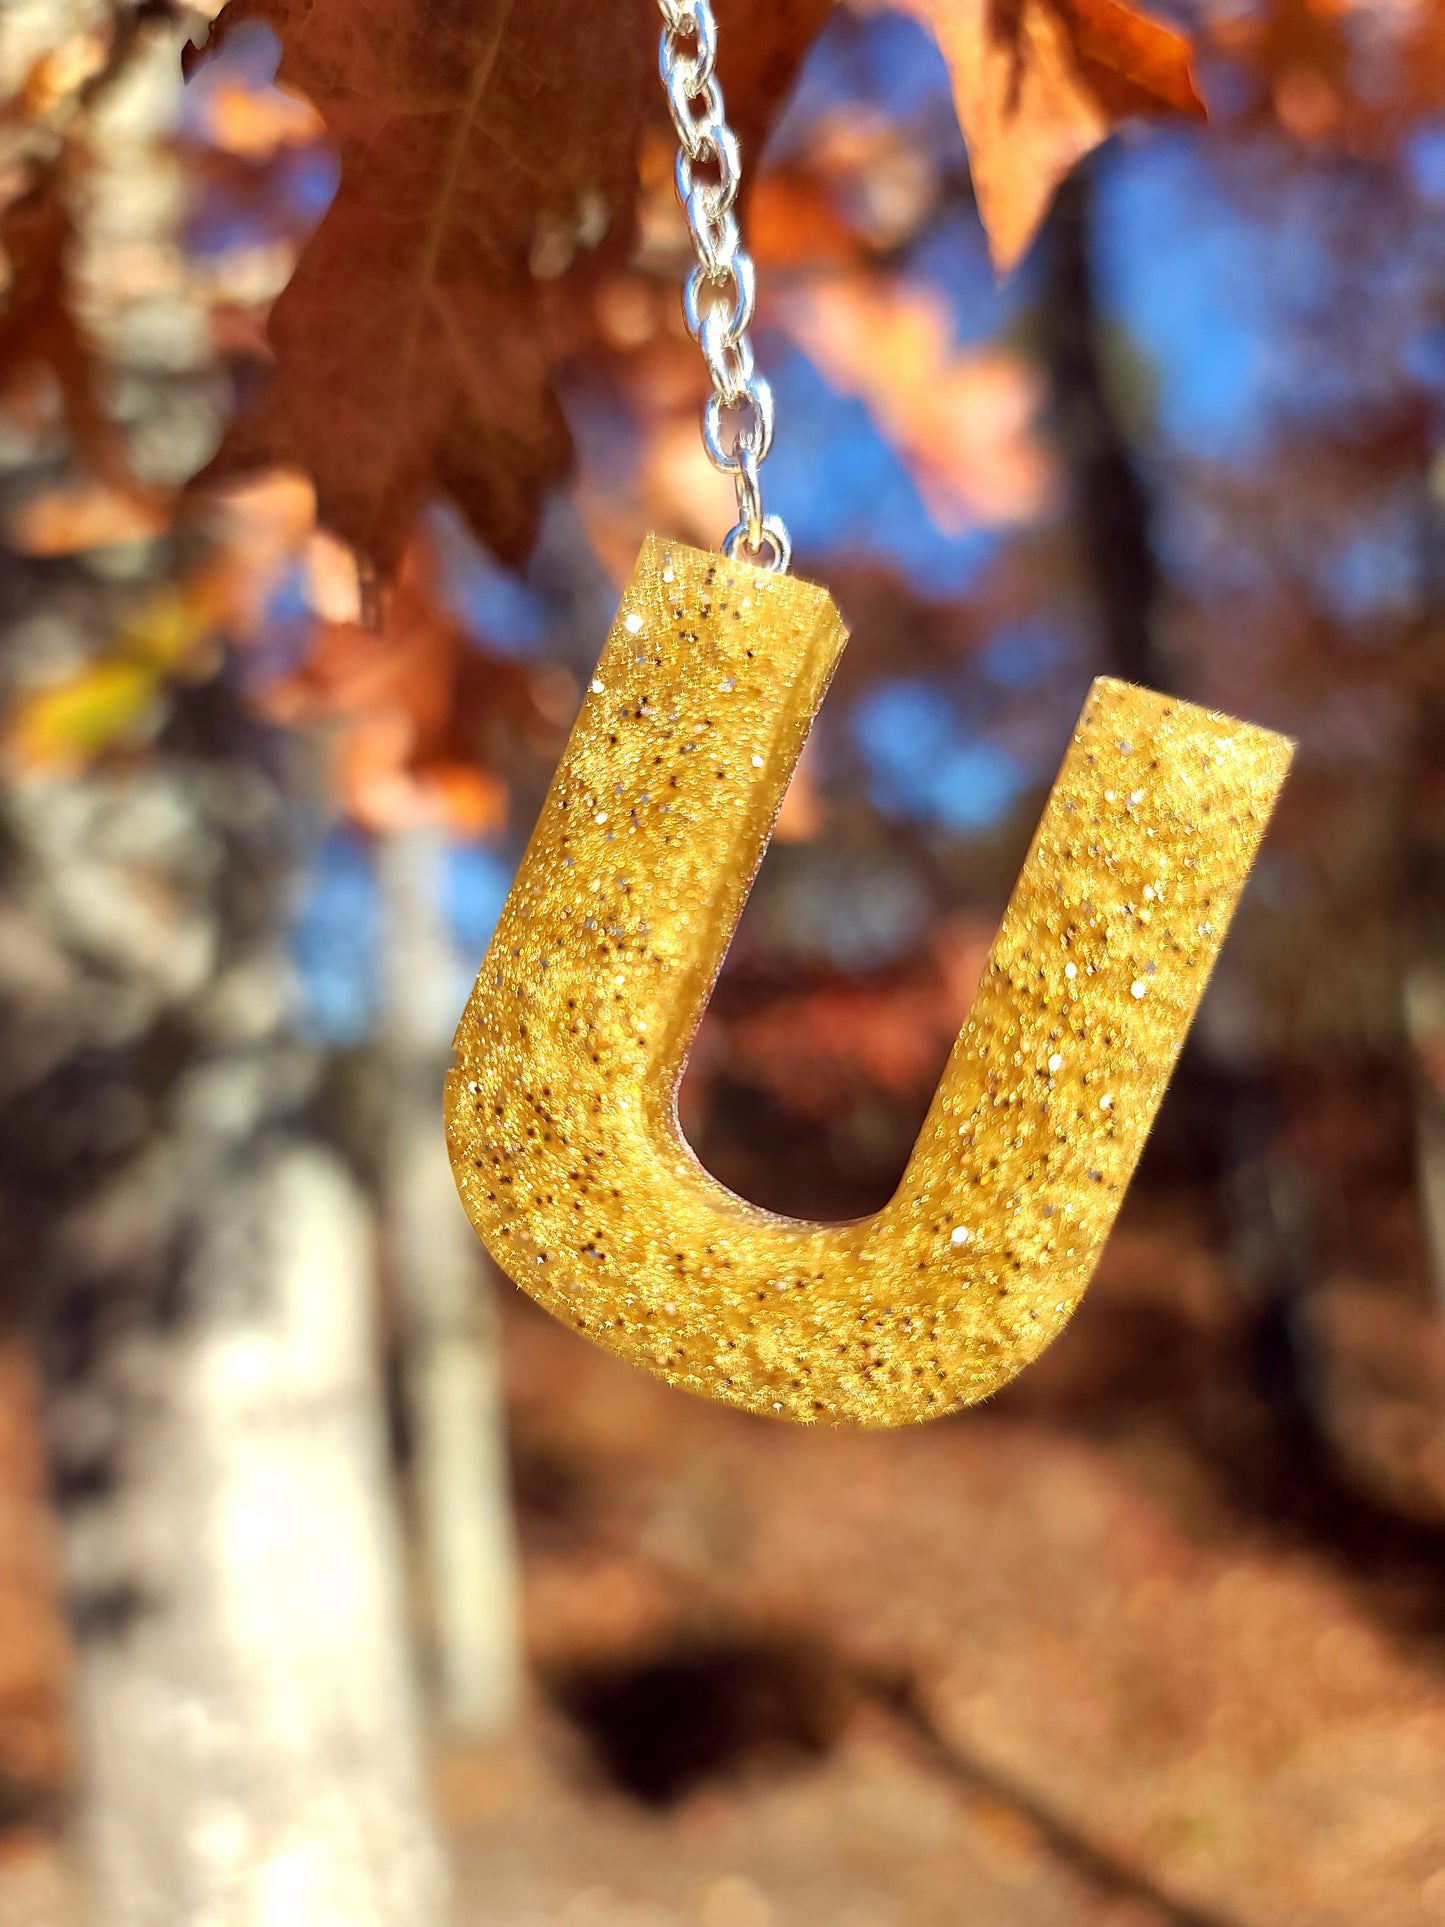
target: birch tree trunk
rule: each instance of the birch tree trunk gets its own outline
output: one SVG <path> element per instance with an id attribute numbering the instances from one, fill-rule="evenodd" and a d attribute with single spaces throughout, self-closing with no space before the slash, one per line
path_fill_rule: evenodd
<path id="1" fill-rule="evenodd" d="M 496 1276 L 463 1213 L 450 1171 L 442 1122 L 442 1083 L 466 985 L 442 911 L 444 843 L 435 828 L 419 828 L 381 840 L 378 857 L 385 930 L 383 1045 L 387 1074 L 385 1211 L 388 1253 L 404 1319 L 407 1388 L 415 1436 L 416 1500 L 428 1586 L 440 1717 L 451 1728 L 478 1738 L 500 1730 L 517 1710 L 521 1689 L 515 1544 L 509 1498 L 495 1298 Z"/>
<path id="2" fill-rule="evenodd" d="M 131 1384 L 146 1409 L 120 1494 L 93 1515 L 75 1577 L 115 1604 L 108 1624 L 83 1640 L 79 1698 L 98 1927 L 438 1927 L 444 1916 L 442 1861 L 428 1810 L 374 1358 L 371 1222 L 352 1180 L 330 1152 L 293 1141 L 265 1147 L 247 1171 L 222 1178 L 207 1202 L 187 1286 L 194 1321 L 130 1358 Z"/>

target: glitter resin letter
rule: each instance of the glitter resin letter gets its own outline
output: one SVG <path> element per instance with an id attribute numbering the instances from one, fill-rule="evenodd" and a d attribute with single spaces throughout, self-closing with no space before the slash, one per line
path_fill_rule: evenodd
<path id="1" fill-rule="evenodd" d="M 961 1032 L 896 1195 L 875 1218 L 836 1226 L 784 1219 L 741 1200 L 703 1170 L 681 1135 L 674 1104 L 689 1045 L 768 840 L 781 799 L 846 638 L 823 589 L 650 536 L 641 555 L 458 1031 L 446 1107 L 451 1159 L 466 1211 L 498 1265 L 568 1326 L 679 1387 L 792 1420 L 888 1427 L 937 1416 L 995 1392 L 1056 1337 L 1083 1293 L 1123 1196 L 1288 767 L 1292 747 L 1281 736 L 1111 680 L 1094 682 Z"/>

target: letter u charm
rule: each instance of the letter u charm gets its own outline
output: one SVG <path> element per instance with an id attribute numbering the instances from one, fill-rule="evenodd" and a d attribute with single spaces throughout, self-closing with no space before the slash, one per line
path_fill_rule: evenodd
<path id="1" fill-rule="evenodd" d="M 1086 1288 L 1149 1129 L 1289 764 L 1292 746 L 1278 735 L 1111 680 L 1095 681 L 1005 915 L 981 983 L 895 1197 L 875 1218 L 837 1226 L 780 1219 L 734 1196 L 702 1168 L 681 1136 L 674 1101 L 685 1058 L 790 777 L 846 638 L 829 595 L 806 582 L 649 537 L 460 1025 L 446 1099 L 456 1183 L 474 1225 L 500 1267 L 568 1325 L 677 1386 L 790 1419 L 886 1427 L 934 1417 L 984 1397 L 1008 1381 L 1058 1334 Z"/>

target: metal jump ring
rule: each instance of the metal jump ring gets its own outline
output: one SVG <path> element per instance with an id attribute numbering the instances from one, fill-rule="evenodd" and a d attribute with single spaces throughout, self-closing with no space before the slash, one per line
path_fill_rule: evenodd
<path id="1" fill-rule="evenodd" d="M 738 510 L 739 526 L 745 527 L 748 533 L 748 546 L 755 552 L 761 547 L 764 521 L 761 486 L 757 457 L 749 447 L 740 447 L 738 455 L 738 467 L 733 477 Z"/>
<path id="2" fill-rule="evenodd" d="M 762 525 L 762 535 L 772 553 L 771 561 L 758 560 L 753 565 L 772 573 L 786 574 L 791 566 L 792 552 L 791 541 L 784 523 L 778 515 L 768 515 Z M 739 556 L 738 551 L 747 537 L 746 523 L 740 522 L 729 531 L 722 544 L 722 553 L 730 560 L 748 560 L 745 556 Z M 754 549 L 755 556 L 760 552 Z"/>

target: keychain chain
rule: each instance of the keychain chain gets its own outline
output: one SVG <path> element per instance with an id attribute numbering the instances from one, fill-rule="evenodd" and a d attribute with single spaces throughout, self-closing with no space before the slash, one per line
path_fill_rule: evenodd
<path id="1" fill-rule="evenodd" d="M 716 24 L 710 0 L 658 0 L 664 21 L 659 54 L 660 71 L 680 145 L 676 171 L 677 193 L 686 214 L 697 258 L 684 290 L 684 313 L 689 331 L 700 347 L 714 387 L 704 412 L 703 441 L 712 463 L 734 479 L 739 519 L 722 542 L 723 553 L 733 559 L 741 549 L 773 572 L 787 572 L 792 544 L 780 516 L 764 514 L 759 471 L 773 441 L 774 411 L 770 384 L 756 371 L 748 332 L 755 310 L 755 266 L 743 245 L 735 211 L 741 172 L 740 145 L 727 123 L 721 89 L 715 74 Z M 698 163 L 715 165 L 717 180 L 700 182 L 694 174 Z M 735 417 L 730 447 L 724 439 L 724 411 Z"/>

